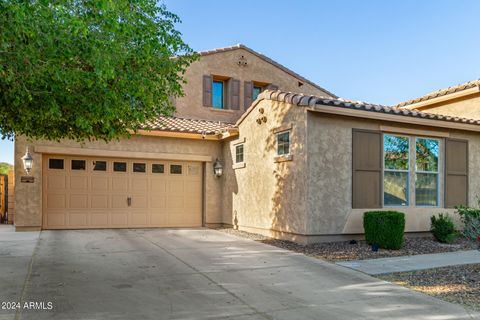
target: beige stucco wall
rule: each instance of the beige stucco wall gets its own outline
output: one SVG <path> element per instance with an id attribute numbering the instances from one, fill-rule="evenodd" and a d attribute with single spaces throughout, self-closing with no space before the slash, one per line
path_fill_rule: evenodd
<path id="1" fill-rule="evenodd" d="M 471 119 L 480 119 L 480 93 L 477 93 L 466 96 L 430 105 L 426 107 L 421 108 L 422 111 L 430 113 L 455 116 Z"/>
<path id="2" fill-rule="evenodd" d="M 15 226 L 20 227 L 40 227 L 42 222 L 42 154 L 35 152 L 35 148 L 48 146 L 55 147 L 61 147 L 66 149 L 79 148 L 97 150 L 110 150 L 126 152 L 136 152 L 178 154 L 177 160 L 182 160 L 182 154 L 189 155 L 210 156 L 214 159 L 221 156 L 221 141 L 197 140 L 144 136 L 134 136 L 130 138 L 112 142 L 108 144 L 100 141 L 94 142 L 88 142 L 81 145 L 72 141 L 64 141 L 60 143 L 48 141 L 27 142 L 23 137 L 18 137 L 15 142 Z M 216 224 L 222 222 L 221 194 L 221 181 L 215 178 L 211 162 L 206 162 L 204 187 L 205 191 L 205 224 Z M 20 183 L 20 177 L 25 175 L 21 158 L 24 154 L 27 146 L 33 147 L 32 153 L 34 164 L 31 174 L 35 179 L 35 183 Z"/>
<path id="3" fill-rule="evenodd" d="M 227 223 L 235 224 L 240 229 L 270 234 L 286 232 L 290 234 L 302 234 L 306 233 L 305 208 L 306 182 L 305 157 L 305 114 L 303 109 L 286 104 L 262 100 L 240 125 L 240 137 L 224 144 L 224 152 L 226 172 L 225 177 L 223 209 Z M 276 152 L 276 136 L 273 130 L 286 125 L 292 125 L 291 134 L 291 150 L 293 161 L 275 162 Z M 234 161 L 236 143 L 244 142 L 245 166 L 233 170 L 232 165 Z M 268 122 L 259 124 L 255 121 L 261 116 L 266 116 Z M 265 110 L 264 115 L 259 112 L 260 108 Z M 233 212 L 233 216 L 229 217 L 227 212 Z"/>
<path id="4" fill-rule="evenodd" d="M 307 232 L 311 235 L 330 235 L 363 233 L 363 224 L 362 219 L 363 213 L 370 209 L 352 209 L 352 128 L 380 130 L 380 125 L 392 125 L 392 123 L 380 122 L 372 120 L 361 120 L 357 118 L 334 116 L 319 113 L 309 112 L 307 117 L 308 165 L 308 190 L 307 203 L 308 225 Z M 469 205 L 476 205 L 476 197 L 480 195 L 480 179 L 478 175 L 480 164 L 476 159 L 480 153 L 480 135 L 467 132 L 449 131 L 451 138 L 469 139 Z M 446 212 L 453 214 L 454 210 L 440 207 L 436 208 L 415 207 L 412 200 L 409 207 L 389 207 L 384 210 L 396 210 L 406 213 L 406 232 L 419 232 L 428 231 L 430 227 L 430 216 L 437 213 Z M 443 181 L 440 177 L 440 203 L 443 203 Z M 442 154 L 440 160 L 440 174 L 442 177 L 444 161 Z M 427 131 L 436 129 L 409 126 L 409 128 L 421 129 Z M 410 181 L 410 192 L 414 191 L 414 182 Z M 441 141 L 441 155 L 443 150 L 443 141 Z M 401 123 L 396 125 L 402 127 Z"/>
<path id="5" fill-rule="evenodd" d="M 314 95 L 329 96 L 324 92 L 309 84 L 304 82 L 303 86 L 299 87 L 298 82 L 299 80 L 279 68 L 251 53 L 243 49 L 237 49 L 232 51 L 222 52 L 203 56 L 189 67 L 185 75 L 187 82 L 184 86 L 185 96 L 177 99 L 175 103 L 177 109 L 176 116 L 190 118 L 224 121 L 233 123 L 244 113 L 244 81 L 256 81 L 278 85 L 280 90 Z M 229 77 L 240 80 L 240 110 L 219 110 L 207 107 L 203 107 L 203 86 L 202 88 L 203 75 L 213 75 Z M 247 66 L 239 66 L 238 62 L 242 55 L 245 59 L 241 61 L 247 61 Z"/>

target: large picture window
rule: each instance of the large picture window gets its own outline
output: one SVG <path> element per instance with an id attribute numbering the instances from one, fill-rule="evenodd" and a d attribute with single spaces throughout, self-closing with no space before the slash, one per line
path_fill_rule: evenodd
<path id="1" fill-rule="evenodd" d="M 384 135 L 384 206 L 408 206 L 409 202 L 409 137 L 390 135 Z"/>
<path id="2" fill-rule="evenodd" d="M 421 138 L 416 138 L 415 157 L 416 168 L 415 179 L 415 204 L 418 206 L 438 206 L 438 178 L 439 170 L 438 166 L 439 150 L 439 141 L 435 139 Z"/>

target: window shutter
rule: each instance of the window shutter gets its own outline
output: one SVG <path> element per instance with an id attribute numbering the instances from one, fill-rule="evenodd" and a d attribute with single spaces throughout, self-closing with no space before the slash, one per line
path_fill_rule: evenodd
<path id="1" fill-rule="evenodd" d="M 206 107 L 211 107 L 212 103 L 212 76 L 208 75 L 204 75 L 203 78 L 203 106 Z"/>
<path id="2" fill-rule="evenodd" d="M 279 89 L 280 88 L 276 85 L 274 84 L 270 84 L 267 86 L 267 90 L 275 91 Z"/>
<path id="3" fill-rule="evenodd" d="M 249 81 L 245 81 L 244 84 L 244 108 L 245 110 L 249 108 L 253 101 L 253 82 Z"/>
<path id="4" fill-rule="evenodd" d="M 231 79 L 229 82 L 229 105 L 230 109 L 237 110 L 239 110 L 240 106 L 240 81 L 236 79 Z"/>
<path id="5" fill-rule="evenodd" d="M 382 137 L 381 132 L 377 131 L 358 130 L 354 129 L 352 133 L 352 208 L 381 208 L 382 204 L 381 188 L 382 182 Z"/>
<path id="6" fill-rule="evenodd" d="M 445 155 L 445 208 L 452 208 L 459 205 L 468 205 L 468 141 L 466 140 L 452 139 L 446 138 Z"/>

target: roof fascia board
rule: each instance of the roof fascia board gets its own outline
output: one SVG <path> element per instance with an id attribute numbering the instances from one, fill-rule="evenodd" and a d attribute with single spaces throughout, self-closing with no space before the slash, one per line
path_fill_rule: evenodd
<path id="1" fill-rule="evenodd" d="M 480 92 L 480 86 L 475 87 L 456 92 L 429 99 L 415 103 L 405 106 L 399 108 L 412 110 L 413 109 L 422 109 L 427 107 L 433 104 L 450 100 L 457 98 L 462 97 Z"/>

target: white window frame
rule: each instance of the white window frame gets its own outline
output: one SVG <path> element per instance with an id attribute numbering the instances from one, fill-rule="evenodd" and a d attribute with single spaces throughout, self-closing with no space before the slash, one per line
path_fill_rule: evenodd
<path id="1" fill-rule="evenodd" d="M 277 156 L 287 156 L 291 154 L 291 130 L 282 130 L 284 131 L 277 132 L 276 135 L 276 152 Z M 283 134 L 287 133 L 288 133 L 288 153 L 280 154 L 279 151 L 279 135 Z"/>
<path id="2" fill-rule="evenodd" d="M 411 204 L 410 198 L 411 196 L 410 191 L 411 163 L 411 140 L 409 136 L 399 134 L 391 133 L 383 133 L 382 140 L 382 197 L 382 201 L 383 207 L 392 208 L 394 207 L 401 208 L 409 207 Z M 384 142 L 386 134 L 387 135 L 396 137 L 407 138 L 408 144 L 408 170 L 388 169 L 385 168 L 385 146 Z M 384 188 L 385 178 L 385 171 L 392 172 L 398 172 L 407 173 L 407 183 L 406 188 L 407 200 L 405 205 L 385 205 L 385 192 Z"/>
<path id="3" fill-rule="evenodd" d="M 246 162 L 245 161 L 245 147 L 244 143 L 240 143 L 235 145 L 235 164 L 242 163 Z M 241 146 L 242 148 L 242 161 L 237 161 L 238 152 L 238 148 Z"/>
<path id="4" fill-rule="evenodd" d="M 437 138 L 429 137 L 417 136 L 413 136 L 414 144 L 414 166 L 415 164 L 414 171 L 414 175 L 413 179 L 414 183 L 413 203 L 415 207 L 426 208 L 436 208 L 440 207 L 440 169 L 441 147 L 441 140 Z M 421 139 L 436 140 L 438 143 L 439 151 L 437 167 L 437 172 L 423 171 L 416 171 L 416 162 L 417 156 L 416 147 L 417 139 Z M 416 177 L 416 173 L 435 174 L 437 175 L 436 181 L 437 183 L 437 190 L 436 194 L 437 198 L 437 204 L 433 206 L 429 205 L 416 205 L 416 183 L 417 179 Z"/>

